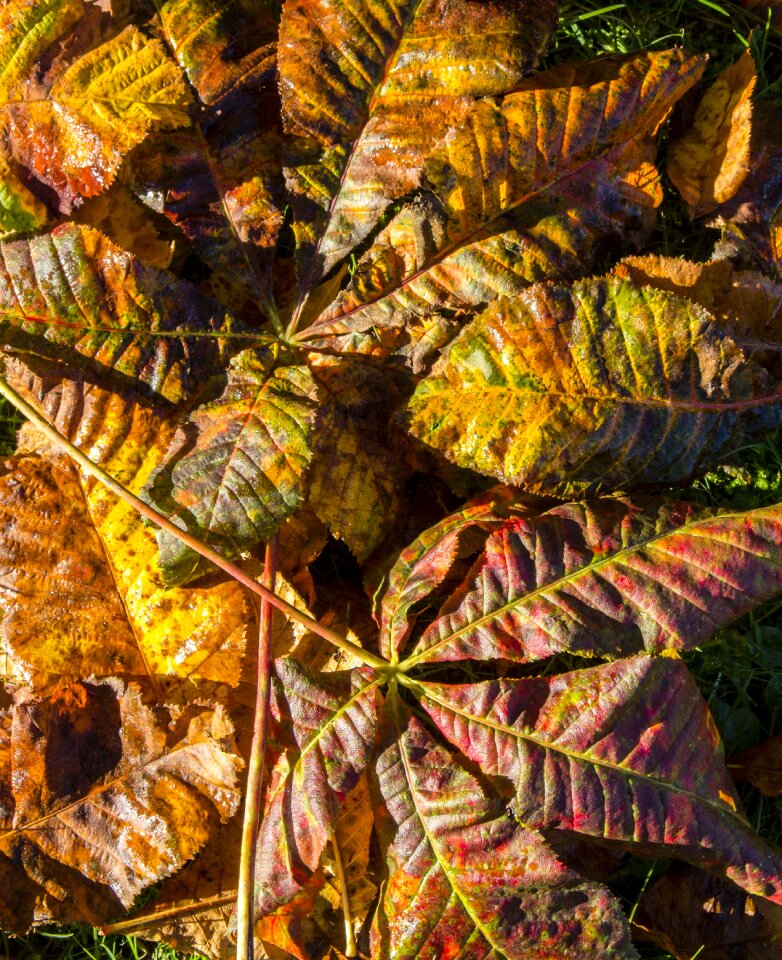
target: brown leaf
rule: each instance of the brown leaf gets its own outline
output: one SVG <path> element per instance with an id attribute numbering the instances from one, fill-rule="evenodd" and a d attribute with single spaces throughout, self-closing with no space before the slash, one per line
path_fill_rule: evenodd
<path id="1" fill-rule="evenodd" d="M 782 735 L 778 735 L 766 741 L 731 757 L 728 765 L 734 780 L 748 781 L 766 796 L 777 796 L 782 794 Z"/>
<path id="2" fill-rule="evenodd" d="M 780 108 L 765 103 L 755 110 L 750 150 L 749 173 L 735 196 L 717 209 L 715 218 L 710 225 L 723 227 L 723 240 L 718 248 L 724 254 L 741 257 L 752 266 L 762 265 L 779 278 L 782 260 L 782 128 Z"/>
<path id="3" fill-rule="evenodd" d="M 690 960 L 696 956 L 700 960 L 778 960 L 782 955 L 782 907 L 751 896 L 730 882 L 689 868 L 666 875 L 651 886 L 641 899 L 633 930 L 639 939 L 651 942 L 671 953 L 679 960 Z"/>
<path id="4" fill-rule="evenodd" d="M 239 759 L 231 752 L 231 726 L 222 710 L 195 714 L 183 739 L 170 745 L 137 686 L 107 680 L 95 683 L 83 682 L 60 688 L 44 701 L 22 699 L 8 710 L 2 729 L 0 794 L 4 799 L 0 832 L 0 876 L 5 894 L 0 906 L 3 927 L 21 932 L 33 923 L 49 919 L 100 922 L 128 907 L 143 888 L 176 871 L 199 850 L 219 824 L 235 813 L 240 799 L 236 786 Z"/>

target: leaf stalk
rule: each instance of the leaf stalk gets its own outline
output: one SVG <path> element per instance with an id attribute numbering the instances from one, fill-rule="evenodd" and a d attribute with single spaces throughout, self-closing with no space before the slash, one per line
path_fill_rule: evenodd
<path id="1" fill-rule="evenodd" d="M 336 647 L 354 656 L 367 665 L 377 669 L 387 668 L 387 661 L 358 646 L 304 613 L 249 576 L 237 566 L 223 557 L 213 549 L 179 527 L 129 490 L 94 462 L 82 451 L 67 439 L 12 387 L 0 376 L 0 393 L 56 446 L 65 452 L 87 473 L 95 478 L 144 517 L 172 535 L 229 575 L 255 595 L 267 601 L 291 619 L 301 624 Z"/>
<path id="2" fill-rule="evenodd" d="M 259 639 L 254 727 L 245 794 L 240 860 L 237 894 L 237 960 L 254 960 L 254 937 L 255 863 L 262 797 L 263 775 L 267 739 L 271 685 L 271 650 L 274 608 L 264 597 L 259 603 Z M 263 584 L 271 591 L 275 589 L 278 555 L 278 537 L 276 533 L 266 546 L 263 576 Z"/>

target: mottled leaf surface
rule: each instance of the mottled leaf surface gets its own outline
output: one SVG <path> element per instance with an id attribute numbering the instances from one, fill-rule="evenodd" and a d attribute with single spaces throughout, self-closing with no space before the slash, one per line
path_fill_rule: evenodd
<path id="1" fill-rule="evenodd" d="M 315 329 L 322 339 L 313 341 L 349 345 L 352 351 L 367 352 L 393 350 L 407 357 L 416 372 L 423 370 L 430 355 L 445 343 L 459 325 L 452 317 L 471 312 L 500 296 L 512 297 L 536 281 L 581 275 L 612 239 L 639 248 L 654 225 L 656 209 L 662 198 L 652 139 L 639 137 L 608 152 L 491 222 L 462 245 L 440 257 L 438 250 L 447 233 L 447 212 L 441 203 L 426 195 L 406 206 L 388 225 L 360 261 L 348 287 L 319 317 Z M 378 344 L 377 329 L 384 330 L 385 342 Z"/>
<path id="2" fill-rule="evenodd" d="M 11 803 L 3 806 L 0 839 L 0 872 L 5 892 L 0 910 L 4 927 L 24 931 L 33 920 L 76 918 L 97 924 L 128 905 L 141 890 L 178 869 L 199 850 L 219 822 L 235 813 L 240 798 L 236 789 L 237 758 L 230 753 L 230 725 L 221 711 L 194 717 L 182 740 L 170 743 L 148 707 L 143 704 L 137 687 L 124 688 L 117 680 L 63 687 L 47 700 L 13 705 L 3 722 L 2 793 Z M 62 889 L 69 889 L 68 902 L 63 902 Z M 27 773 L 21 778 L 13 772 L 21 768 Z"/>
<path id="3" fill-rule="evenodd" d="M 389 874 L 373 929 L 374 955 L 429 960 L 439 956 L 530 958 L 564 957 L 635 958 L 624 916 L 604 887 L 581 879 L 558 861 L 535 830 L 519 825 L 449 751 L 435 741 L 423 725 L 398 702 L 391 705 L 386 734 L 375 770 L 377 789 L 385 804 L 380 827 Z"/>
<path id="4" fill-rule="evenodd" d="M 160 584 L 155 536 L 133 509 L 95 481 L 78 478 L 68 460 L 57 459 L 53 465 L 38 457 L 10 460 L 3 488 L 14 520 L 2 528 L 2 553 L 12 565 L 3 572 L 2 618 L 19 628 L 4 630 L 2 643 L 4 676 L 17 683 L 50 683 L 62 669 L 68 678 L 81 668 L 85 675 L 109 676 L 119 671 L 135 675 L 138 668 L 160 695 L 181 696 L 188 682 L 199 678 L 232 685 L 238 681 L 247 630 L 255 615 L 242 587 L 226 579 L 188 589 L 167 589 Z M 172 424 L 132 397 L 124 397 L 68 377 L 49 365 L 38 375 L 16 361 L 11 365 L 9 379 L 93 459 L 137 493 L 162 457 L 172 434 Z M 52 566 L 40 538 L 39 508 L 19 482 L 26 479 L 49 506 L 48 531 L 57 554 Z M 105 584 L 109 570 L 113 587 L 97 604 L 79 603 L 72 591 L 80 578 Z M 42 635 L 38 628 L 54 593 L 62 619 L 48 624 Z M 120 614 L 125 626 L 117 618 L 105 622 L 103 615 L 108 609 Z M 74 540 L 76 523 L 82 530 Z"/>
<path id="5" fill-rule="evenodd" d="M 67 223 L 49 234 L 0 244 L 0 327 L 4 345 L 59 361 L 66 359 L 71 370 L 82 370 L 121 388 L 128 385 L 151 398 L 177 404 L 188 398 L 221 359 L 219 333 L 230 331 L 229 316 L 222 306 L 202 296 L 190 283 L 149 265 L 121 249 L 94 228 Z"/>
<path id="6" fill-rule="evenodd" d="M 571 494 L 593 490 L 600 484 L 676 483 L 706 469 L 752 436 L 782 423 L 782 409 L 776 381 L 721 333 L 708 313 L 692 302 L 614 277 L 580 282 L 571 286 L 539 284 L 510 301 L 497 301 L 467 326 L 429 377 L 420 384 L 407 407 L 411 432 L 456 462 L 536 492 Z"/>
<path id="7" fill-rule="evenodd" d="M 665 851 L 726 875 L 749 892 L 782 903 L 779 854 L 755 834 L 740 809 L 711 716 L 686 666 L 676 658 L 642 656 L 559 676 L 449 686 L 424 684 L 423 704 L 444 734 L 486 773 L 508 777 L 515 786 L 514 814 L 531 828 L 552 827 L 637 845 L 655 855 Z"/>
<path id="8" fill-rule="evenodd" d="M 744 351 L 745 355 L 765 367 L 778 381 L 782 376 L 780 357 L 782 350 L 782 285 L 759 271 L 736 270 L 729 260 L 714 259 L 707 262 L 695 262 L 676 258 L 651 255 L 625 258 L 615 269 L 616 275 L 630 277 L 637 286 L 647 285 L 676 293 L 704 306 L 716 319 L 720 328 Z"/>
<path id="9" fill-rule="evenodd" d="M 366 256 L 381 263 L 381 270 L 369 270 L 369 280 L 336 313 L 330 310 L 310 328 L 312 333 L 329 329 L 336 318 L 350 329 L 365 329 L 379 322 L 380 301 L 390 297 L 385 313 L 400 301 L 433 300 L 437 292 L 443 308 L 453 307 L 446 294 L 453 288 L 456 299 L 476 282 L 501 293 L 491 275 L 494 269 L 493 248 L 503 249 L 502 236 L 508 232 L 533 234 L 522 246 L 520 264 L 506 252 L 498 257 L 501 278 L 536 280 L 547 259 L 565 259 L 573 241 L 584 245 L 578 226 L 561 209 L 590 210 L 590 204 L 580 205 L 599 171 L 606 176 L 599 162 L 613 153 L 608 168 L 614 194 L 628 193 L 631 207 L 653 206 L 659 200 L 654 167 L 642 138 L 652 133 L 674 104 L 695 81 L 704 67 L 701 60 L 684 56 L 679 50 L 582 64 L 566 64 L 523 81 L 499 103 L 491 97 L 478 101 L 446 140 L 446 144 L 427 161 L 427 183 L 439 204 L 434 222 L 424 229 L 407 226 L 400 235 L 381 235 L 379 251 Z M 517 211 L 546 190 L 597 162 L 585 180 L 566 183 L 564 198 L 548 200 L 550 223 L 536 226 L 540 211 Z M 489 298 L 477 291 L 462 294 L 473 305 Z M 586 234 L 601 218 L 586 212 Z M 571 100 L 575 105 L 569 110 L 561 109 Z M 606 210 L 602 222 L 612 219 Z M 622 187 L 623 174 L 630 182 Z"/>
<path id="10" fill-rule="evenodd" d="M 500 95 L 512 89 L 536 62 L 556 24 L 557 2 L 482 3 L 436 0 L 360 0 L 359 4 L 328 3 L 323 0 L 292 0 L 284 6 L 280 29 L 279 66 L 284 122 L 293 135 L 287 154 L 287 182 L 293 195 L 300 263 L 301 302 L 331 267 L 368 234 L 389 202 L 418 187 L 423 161 L 452 125 L 461 121 L 473 98 Z"/>
<path id="11" fill-rule="evenodd" d="M 446 603 L 437 619 L 424 631 L 411 659 L 440 661 L 504 658 L 523 662 L 546 658 L 562 651 L 618 658 L 644 649 L 651 652 L 695 646 L 707 640 L 719 628 L 769 598 L 782 588 L 779 542 L 782 535 L 782 513 L 778 506 L 737 514 L 716 515 L 694 504 L 654 498 L 607 498 L 556 507 L 536 517 L 512 519 L 491 534 L 472 572 Z"/>
<path id="12" fill-rule="evenodd" d="M 69 213 L 77 198 L 97 195 L 112 182 L 125 155 L 153 130 L 175 128 L 187 124 L 190 96 L 180 72 L 162 44 L 132 24 L 119 31 L 102 22 L 96 9 L 78 0 L 16 0 L 5 5 L 0 18 L 0 122 L 4 135 L 4 166 L 20 164 L 27 173 L 55 192 L 62 212 Z M 3 203 L 5 231 L 23 230 L 42 225 L 43 220 L 18 195 L 18 178 L 12 178 L 11 188 L 17 195 L 12 203 Z M 39 60 L 45 63 L 48 69 L 36 69 Z"/>
<path id="13" fill-rule="evenodd" d="M 283 729 L 287 728 L 297 753 L 269 796 L 260 834 L 256 867 L 256 909 L 261 917 L 288 903 L 305 888 L 318 868 L 323 850 L 337 822 L 340 805 L 357 783 L 366 766 L 376 737 L 377 713 L 380 702 L 380 678 L 367 669 L 315 675 L 293 660 L 282 659 L 275 662 L 278 708 Z"/>
<path id="14" fill-rule="evenodd" d="M 227 556 L 234 556 L 268 538 L 304 500 L 303 479 L 312 458 L 311 442 L 317 386 L 310 369 L 304 365 L 275 367 L 270 356 L 247 350 L 232 359 L 225 388 L 219 398 L 198 407 L 174 436 L 163 464 L 153 473 L 144 494 L 168 515 L 177 519 L 186 530 L 198 530 Z M 157 535 L 161 548 L 161 562 L 167 581 L 175 584 L 201 572 L 201 558 L 172 535 L 162 531 Z"/>
<path id="15" fill-rule="evenodd" d="M 190 128 L 151 142 L 134 170 L 145 190 L 162 194 L 162 211 L 191 240 L 214 273 L 210 282 L 214 292 L 230 305 L 247 309 L 247 299 L 274 315 L 271 269 L 283 218 L 283 181 L 275 50 L 276 25 L 269 5 L 235 0 L 227 4 L 213 0 L 170 0 L 156 3 L 161 31 L 194 91 L 200 108 Z"/>
<path id="16" fill-rule="evenodd" d="M 482 546 L 490 531 L 505 524 L 511 513 L 525 513 L 524 506 L 509 488 L 498 487 L 466 504 L 464 508 L 423 532 L 416 540 L 401 552 L 388 573 L 381 604 L 378 612 L 381 651 L 392 663 L 397 661 L 415 623 L 415 615 L 411 612 L 413 607 L 433 592 L 449 573 L 459 553 L 472 536 L 478 535 L 477 543 Z M 474 542 L 465 549 L 475 548 Z"/>

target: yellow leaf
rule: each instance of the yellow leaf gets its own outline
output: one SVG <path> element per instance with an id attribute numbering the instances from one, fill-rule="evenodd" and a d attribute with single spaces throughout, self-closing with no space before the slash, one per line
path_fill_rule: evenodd
<path id="1" fill-rule="evenodd" d="M 669 176 L 687 204 L 691 217 L 699 217 L 712 212 L 737 192 L 748 172 L 752 109 L 751 96 L 757 80 L 753 56 L 748 49 L 738 61 L 721 74 L 703 97 L 698 107 L 692 128 L 682 137 L 674 142 L 669 149 L 667 165 Z"/>

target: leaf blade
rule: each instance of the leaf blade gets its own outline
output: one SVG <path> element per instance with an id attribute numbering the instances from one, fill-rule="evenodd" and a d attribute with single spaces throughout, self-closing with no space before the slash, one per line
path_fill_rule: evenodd
<path id="1" fill-rule="evenodd" d="M 517 789 L 514 810 L 521 820 L 538 829 L 550 826 L 637 845 L 654 854 L 671 854 L 725 875 L 751 893 L 781 902 L 780 856 L 751 830 L 740 808 L 722 756 L 717 730 L 689 672 L 680 660 L 642 656 L 556 677 L 455 686 L 424 684 L 424 706 L 445 735 L 488 773 L 509 777 Z"/>

